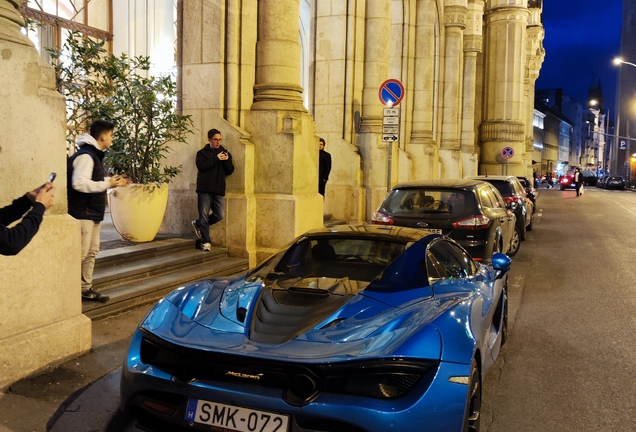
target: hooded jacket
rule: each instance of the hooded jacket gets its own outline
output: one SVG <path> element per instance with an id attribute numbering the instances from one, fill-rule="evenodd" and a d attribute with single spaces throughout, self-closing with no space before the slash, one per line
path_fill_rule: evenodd
<path id="1" fill-rule="evenodd" d="M 226 189 L 226 177 L 232 174 L 234 170 L 231 154 L 222 146 L 217 149 L 212 148 L 208 143 L 204 148 L 198 151 L 196 157 L 196 165 L 198 170 L 197 179 L 197 184 L 196 193 L 208 193 L 214 195 L 224 196 Z M 229 159 L 224 161 L 218 160 L 218 154 L 222 152 L 228 152 Z"/>
<path id="2" fill-rule="evenodd" d="M 104 151 L 100 149 L 96 140 L 90 134 L 86 133 L 76 140 L 76 144 L 79 149 L 68 161 L 67 172 L 68 210 L 70 215 L 77 219 L 84 220 L 102 221 L 104 217 L 106 197 L 106 191 L 110 183 L 109 178 L 104 176 L 104 167 L 102 161 L 104 157 Z"/>

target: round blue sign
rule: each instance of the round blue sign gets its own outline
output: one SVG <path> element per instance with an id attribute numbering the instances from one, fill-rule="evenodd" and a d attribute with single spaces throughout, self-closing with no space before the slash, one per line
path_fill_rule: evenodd
<path id="1" fill-rule="evenodd" d="M 397 106 L 401 102 L 403 98 L 405 93 L 403 84 L 399 80 L 395 79 L 389 79 L 384 82 L 380 87 L 378 95 L 381 102 L 384 106 L 391 107 Z"/>
<path id="2" fill-rule="evenodd" d="M 511 159 L 514 155 L 514 149 L 511 147 L 504 147 L 501 152 L 501 156 L 505 159 Z"/>

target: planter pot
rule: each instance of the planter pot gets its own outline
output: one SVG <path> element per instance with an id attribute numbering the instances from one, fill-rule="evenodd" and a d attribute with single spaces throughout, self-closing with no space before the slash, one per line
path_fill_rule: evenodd
<path id="1" fill-rule="evenodd" d="M 162 222 L 167 205 L 168 197 L 168 183 L 160 184 L 131 184 L 125 187 L 117 187 L 108 191 L 108 202 L 112 217 L 113 225 L 123 240 L 134 242 L 146 242 L 154 240 Z"/>

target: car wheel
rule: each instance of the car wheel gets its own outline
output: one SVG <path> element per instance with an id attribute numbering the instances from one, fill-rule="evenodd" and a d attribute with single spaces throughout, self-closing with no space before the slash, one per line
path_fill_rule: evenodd
<path id="1" fill-rule="evenodd" d="M 521 240 L 519 231 L 518 227 L 515 226 L 511 241 L 510 247 L 507 254 L 508 256 L 512 257 L 516 255 L 519 249 Z"/>
<path id="2" fill-rule="evenodd" d="M 465 412 L 465 417 L 464 421 L 463 432 L 480 432 L 480 419 L 482 395 L 480 373 L 475 359 L 472 360 L 470 379 L 468 386 L 468 394 Z"/>
<path id="3" fill-rule="evenodd" d="M 565 190 L 565 187 L 560 187 L 560 190 L 563 191 Z"/>

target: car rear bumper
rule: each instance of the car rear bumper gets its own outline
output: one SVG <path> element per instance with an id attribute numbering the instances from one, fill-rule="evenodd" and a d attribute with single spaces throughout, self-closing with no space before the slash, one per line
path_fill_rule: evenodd
<path id="1" fill-rule="evenodd" d="M 409 394 L 401 398 L 384 400 L 364 397 L 335 394 L 321 393 L 313 401 L 302 407 L 289 406 L 283 399 L 281 389 L 265 388 L 254 384 L 202 382 L 198 381 L 176 384 L 171 375 L 155 367 L 142 363 L 140 359 L 139 347 L 141 336 L 137 330 L 121 374 L 121 410 L 133 416 L 150 430 L 165 430 L 165 424 L 173 431 L 190 430 L 210 430 L 210 426 L 184 420 L 188 398 L 198 399 L 289 416 L 289 427 L 286 432 L 310 432 L 326 430 L 345 430 L 353 432 L 385 432 L 389 430 L 417 431 L 425 423 L 428 432 L 462 430 L 468 385 L 450 382 L 451 377 L 466 377 L 470 375 L 470 365 L 442 362 L 430 379 L 421 381 Z M 175 410 L 169 415 L 154 408 L 157 404 Z"/>

